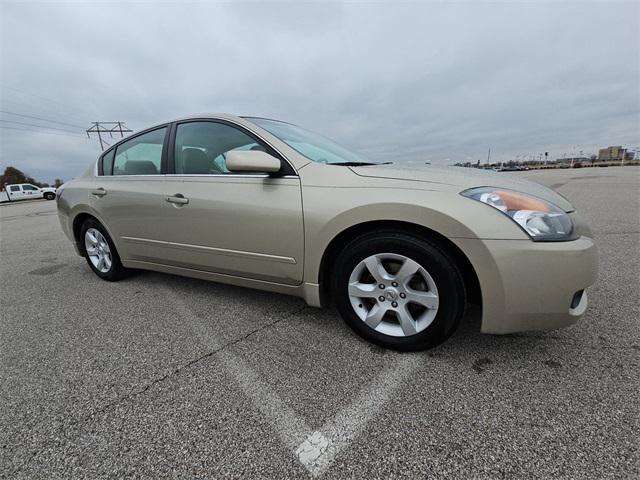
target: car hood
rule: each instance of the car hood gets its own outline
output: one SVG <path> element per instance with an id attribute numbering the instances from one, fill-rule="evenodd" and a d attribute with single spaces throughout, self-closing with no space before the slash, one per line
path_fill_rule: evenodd
<path id="1" fill-rule="evenodd" d="M 574 208 L 568 200 L 554 191 L 539 184 L 515 177 L 511 174 L 500 173 L 480 170 L 474 168 L 454 167 L 445 167 L 426 165 L 422 166 L 390 164 L 382 165 L 355 167 L 350 168 L 356 174 L 363 177 L 384 178 L 431 184 L 435 185 L 446 185 L 458 188 L 462 191 L 470 188 L 488 186 L 513 190 L 529 194 L 553 203 L 567 212 L 572 212 Z"/>

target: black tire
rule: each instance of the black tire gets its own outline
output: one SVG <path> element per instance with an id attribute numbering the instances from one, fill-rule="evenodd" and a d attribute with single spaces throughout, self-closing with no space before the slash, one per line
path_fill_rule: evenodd
<path id="1" fill-rule="evenodd" d="M 371 342 L 386 348 L 402 351 L 414 351 L 432 348 L 444 342 L 456 329 L 464 313 L 466 302 L 466 292 L 462 274 L 453 259 L 436 244 L 425 239 L 405 233 L 389 231 L 380 231 L 361 236 L 349 243 L 338 256 L 335 263 L 336 269 L 333 276 L 332 295 L 337 308 L 344 320 L 358 335 Z M 418 333 L 407 336 L 386 335 L 368 326 L 355 312 L 348 293 L 348 287 L 350 275 L 359 263 L 370 256 L 383 253 L 399 254 L 415 261 L 427 271 L 435 283 L 439 298 L 438 310 L 431 324 Z"/>
<path id="2" fill-rule="evenodd" d="M 117 281 L 127 276 L 130 271 L 122 266 L 119 255 L 111 238 L 104 227 L 95 219 L 88 219 L 82 224 L 79 241 L 82 252 L 91 270 L 99 277 L 107 281 Z M 87 252 L 85 242 L 85 233 L 91 228 L 98 230 L 107 242 L 110 250 L 112 262 L 111 268 L 107 272 L 103 272 L 97 269 L 93 264 Z"/>
<path id="3" fill-rule="evenodd" d="M 47 200 L 54 200 L 55 198 L 55 194 L 50 192 L 48 192 L 44 194 L 44 198 Z"/>

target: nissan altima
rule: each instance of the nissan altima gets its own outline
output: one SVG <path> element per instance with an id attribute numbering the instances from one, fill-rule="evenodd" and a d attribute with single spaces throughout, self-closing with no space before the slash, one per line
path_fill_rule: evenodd
<path id="1" fill-rule="evenodd" d="M 510 176 L 464 168 L 375 163 L 301 127 L 270 119 L 207 113 L 164 123 L 134 134 L 109 148 L 82 175 L 59 188 L 57 202 L 61 227 L 96 276 L 108 281 L 120 280 L 132 269 L 146 269 L 299 296 L 312 306 L 334 305 L 347 324 L 359 335 L 376 344 L 398 350 L 428 349 L 444 341 L 455 331 L 469 302 L 481 304 L 481 332 L 496 334 L 564 327 L 577 321 L 587 309 L 587 289 L 596 280 L 597 252 L 590 232 L 567 199 L 543 186 Z"/>

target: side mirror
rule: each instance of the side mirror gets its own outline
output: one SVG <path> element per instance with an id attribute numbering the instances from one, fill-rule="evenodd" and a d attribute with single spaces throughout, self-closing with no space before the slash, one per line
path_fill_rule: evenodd
<path id="1" fill-rule="evenodd" d="M 265 152 L 256 150 L 240 151 L 228 151 L 225 158 L 227 168 L 233 172 L 257 172 L 272 173 L 280 171 L 281 167 L 281 161 Z"/>

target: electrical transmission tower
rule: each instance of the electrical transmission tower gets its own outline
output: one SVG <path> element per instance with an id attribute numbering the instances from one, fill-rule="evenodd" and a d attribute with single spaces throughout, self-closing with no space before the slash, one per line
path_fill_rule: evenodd
<path id="1" fill-rule="evenodd" d="M 88 138 L 92 138 L 90 136 L 91 133 L 96 133 L 98 136 L 100 142 L 101 150 L 105 150 L 104 145 L 111 146 L 103 138 L 101 134 L 104 133 L 108 133 L 111 139 L 114 133 L 119 133 L 122 139 L 124 137 L 124 133 L 131 133 L 134 131 L 128 128 L 127 128 L 124 122 L 117 121 L 119 122 L 93 122 L 93 125 L 88 129 L 86 131 Z"/>

